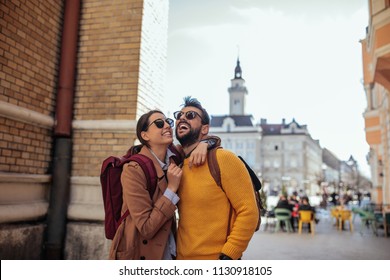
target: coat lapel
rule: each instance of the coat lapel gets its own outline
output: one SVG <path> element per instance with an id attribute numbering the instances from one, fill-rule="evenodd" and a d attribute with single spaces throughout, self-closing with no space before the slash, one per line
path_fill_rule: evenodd
<path id="1" fill-rule="evenodd" d="M 159 189 L 160 189 L 162 193 L 166 190 L 167 184 L 167 180 L 163 177 L 165 177 L 165 174 L 156 158 L 145 145 L 144 145 L 139 153 L 144 155 L 148 157 L 152 160 L 157 173 L 158 181 L 157 185 Z"/>

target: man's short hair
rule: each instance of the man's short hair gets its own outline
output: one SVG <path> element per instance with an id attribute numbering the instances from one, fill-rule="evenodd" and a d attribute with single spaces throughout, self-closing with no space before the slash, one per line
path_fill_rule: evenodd
<path id="1" fill-rule="evenodd" d="M 183 108 L 188 107 L 193 107 L 197 108 L 202 111 L 202 124 L 208 124 L 210 123 L 210 119 L 209 115 L 206 110 L 206 109 L 203 108 L 201 104 L 196 98 L 192 98 L 191 96 L 186 96 L 184 99 L 184 103 L 182 104 Z"/>

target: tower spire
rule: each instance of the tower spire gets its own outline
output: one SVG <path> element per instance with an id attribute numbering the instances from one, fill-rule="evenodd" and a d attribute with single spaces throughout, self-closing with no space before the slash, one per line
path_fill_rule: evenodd
<path id="1" fill-rule="evenodd" d="M 241 69 L 239 56 L 237 56 L 237 63 L 234 71 L 235 71 L 234 77 L 231 81 L 231 86 L 228 90 L 230 97 L 230 115 L 245 115 L 245 103 L 246 105 L 245 97 L 247 93 L 247 90 L 245 86 L 245 81 L 242 77 L 242 71 Z"/>
<path id="2" fill-rule="evenodd" d="M 242 70 L 241 70 L 239 57 L 237 57 L 237 65 L 236 63 L 234 78 L 237 79 L 242 79 Z"/>
<path id="3" fill-rule="evenodd" d="M 237 45 L 237 63 L 235 68 L 234 79 L 242 79 L 242 71 L 240 66 L 239 53 L 240 55 L 239 51 L 240 53 L 239 45 Z"/>

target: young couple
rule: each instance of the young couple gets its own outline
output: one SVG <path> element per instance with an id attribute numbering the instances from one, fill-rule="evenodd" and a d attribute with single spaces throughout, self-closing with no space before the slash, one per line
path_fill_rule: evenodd
<path id="1" fill-rule="evenodd" d="M 124 166 L 121 178 L 123 189 L 123 202 L 122 213 L 129 209 L 130 214 L 120 225 L 113 240 L 110 251 L 109 259 L 126 259 L 167 260 L 171 259 L 228 260 L 241 258 L 256 228 L 258 214 L 249 174 L 240 159 L 232 152 L 222 149 L 217 149 L 217 158 L 220 168 L 223 189 L 218 186 L 210 173 L 207 161 L 208 142 L 200 141 L 208 138 L 210 119 L 208 113 L 197 99 L 186 96 L 182 109 L 174 114 L 176 121 L 175 133 L 184 154 L 182 166 L 176 165 L 172 158 L 175 154 L 170 150 L 173 140 L 173 131 L 174 121 L 156 109 L 141 116 L 137 124 L 137 137 L 143 146 L 140 152 L 153 160 L 158 175 L 158 184 L 152 199 L 146 187 L 146 181 L 144 173 L 137 163 L 131 162 Z M 176 205 L 179 213 L 179 221 L 177 229 L 175 217 Z"/>

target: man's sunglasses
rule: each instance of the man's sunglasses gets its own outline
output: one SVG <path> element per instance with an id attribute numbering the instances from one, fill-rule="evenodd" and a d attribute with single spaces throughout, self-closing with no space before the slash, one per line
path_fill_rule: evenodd
<path id="1" fill-rule="evenodd" d="M 165 122 L 172 128 L 174 125 L 174 120 L 170 118 L 166 118 L 165 120 L 160 118 L 158 119 L 157 119 L 150 123 L 147 127 L 145 131 L 153 124 L 155 124 L 157 128 L 162 129 L 164 126 Z"/>
<path id="2" fill-rule="evenodd" d="M 202 118 L 199 113 L 198 113 L 194 111 L 189 111 L 185 112 L 179 111 L 177 111 L 173 113 L 175 119 L 178 120 L 179 120 L 184 114 L 186 119 L 191 120 L 195 118 L 197 116 L 199 116 L 202 121 Z"/>

